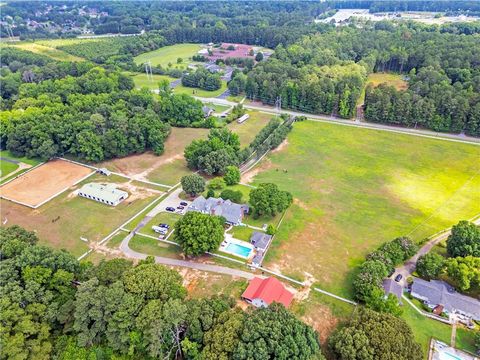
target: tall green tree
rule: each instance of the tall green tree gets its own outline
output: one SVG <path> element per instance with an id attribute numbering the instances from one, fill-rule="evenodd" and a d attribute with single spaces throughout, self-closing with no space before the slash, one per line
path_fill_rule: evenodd
<path id="1" fill-rule="evenodd" d="M 461 221 L 452 227 L 451 234 L 447 240 L 447 253 L 452 257 L 460 256 L 461 257 L 469 256 L 480 257 L 480 227 L 468 221 Z"/>
<path id="2" fill-rule="evenodd" d="M 224 238 L 224 230 L 223 225 L 225 221 L 223 218 L 193 211 L 190 211 L 179 220 L 175 225 L 174 238 L 180 245 L 184 253 L 188 256 L 199 256 L 209 251 L 213 251 L 217 249 Z"/>

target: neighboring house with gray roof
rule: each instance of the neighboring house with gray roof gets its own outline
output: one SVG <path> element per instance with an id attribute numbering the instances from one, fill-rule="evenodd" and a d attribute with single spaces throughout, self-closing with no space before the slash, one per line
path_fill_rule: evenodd
<path id="1" fill-rule="evenodd" d="M 250 239 L 251 244 L 255 246 L 256 253 L 252 260 L 252 265 L 257 266 L 261 266 L 262 263 L 273 237 L 270 235 L 260 232 L 254 231 L 251 236 Z"/>
<path id="2" fill-rule="evenodd" d="M 82 186 L 78 191 L 78 195 L 82 197 L 86 198 L 109 205 L 114 206 L 118 205 L 122 201 L 128 197 L 128 193 L 125 191 L 117 189 L 115 184 L 88 183 Z"/>
<path id="3" fill-rule="evenodd" d="M 255 231 L 256 232 L 253 232 L 250 238 L 250 241 L 252 245 L 254 245 L 257 250 L 266 250 L 270 244 L 272 237 L 273 236 L 264 233 Z"/>
<path id="4" fill-rule="evenodd" d="M 213 114 L 214 110 L 211 108 L 207 106 L 203 106 L 202 109 L 204 117 L 206 118 Z"/>
<path id="5" fill-rule="evenodd" d="M 425 280 L 416 278 L 413 283 L 411 289 L 411 293 L 412 297 L 422 300 L 429 308 L 434 309 L 438 306 L 443 306 L 443 312 L 447 314 L 459 314 L 477 321 L 480 321 L 480 301 L 477 299 L 463 295 L 455 291 L 455 289 L 446 282 L 438 280 L 425 281 Z"/>
<path id="6" fill-rule="evenodd" d="M 234 203 L 229 200 L 224 200 L 221 198 L 215 198 L 211 197 L 206 200 L 203 196 L 199 196 L 188 206 L 187 211 L 195 211 L 210 215 L 223 216 L 228 224 L 235 225 L 241 225 L 243 218 L 249 211 L 249 206 L 245 204 L 238 204 Z"/>
<path id="7" fill-rule="evenodd" d="M 401 285 L 393 280 L 389 278 L 383 280 L 382 285 L 386 295 L 391 294 L 393 294 L 398 300 L 399 304 L 402 304 L 401 298 L 402 298 L 403 289 Z"/>

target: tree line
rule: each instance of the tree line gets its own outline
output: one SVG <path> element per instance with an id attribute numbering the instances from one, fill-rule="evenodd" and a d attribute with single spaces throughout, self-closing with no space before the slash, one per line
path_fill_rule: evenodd
<path id="1" fill-rule="evenodd" d="M 232 80 L 231 88 L 237 93 L 244 91 L 249 98 L 259 100 L 272 105 L 281 97 L 282 107 L 308 112 L 334 114 L 346 118 L 352 118 L 368 72 L 396 72 L 404 75 L 408 80 L 408 90 L 397 90 L 389 87 L 367 88 L 365 99 L 365 118 L 370 121 L 428 128 L 438 131 L 464 132 L 478 137 L 480 129 L 480 67 L 478 63 L 480 56 L 480 40 L 475 36 L 467 36 L 442 31 L 443 28 L 413 23 L 380 22 L 374 24 L 366 23 L 359 27 L 354 26 L 327 30 L 322 33 L 306 36 L 286 47 L 279 45 L 268 61 L 260 63 L 248 73 L 246 81 L 240 74 Z"/>

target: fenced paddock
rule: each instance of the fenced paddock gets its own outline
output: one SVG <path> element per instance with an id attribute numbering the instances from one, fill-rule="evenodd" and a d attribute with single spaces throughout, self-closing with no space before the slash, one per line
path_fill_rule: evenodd
<path id="1" fill-rule="evenodd" d="M 56 159 L 43 164 L 11 181 L 0 187 L 0 197 L 31 208 L 37 208 L 84 179 L 94 173 L 90 168 L 60 159 Z"/>

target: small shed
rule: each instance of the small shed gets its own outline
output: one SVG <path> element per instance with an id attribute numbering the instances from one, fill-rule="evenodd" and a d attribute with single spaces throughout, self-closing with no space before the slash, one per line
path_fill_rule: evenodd
<path id="1" fill-rule="evenodd" d="M 97 173 L 107 176 L 110 176 L 111 175 L 111 171 L 107 170 L 109 169 L 103 168 L 99 168 L 98 170 L 97 168 Z"/>

